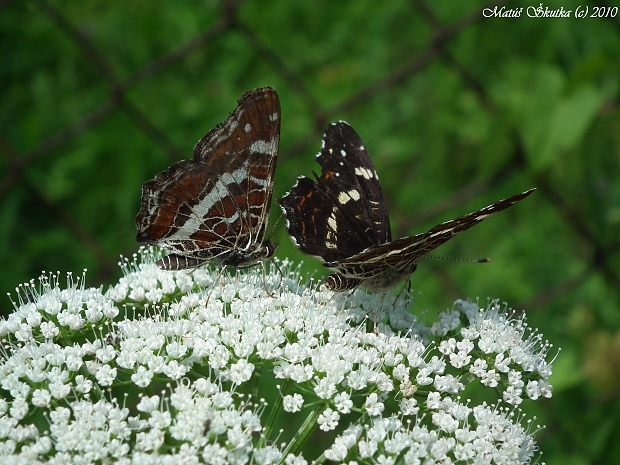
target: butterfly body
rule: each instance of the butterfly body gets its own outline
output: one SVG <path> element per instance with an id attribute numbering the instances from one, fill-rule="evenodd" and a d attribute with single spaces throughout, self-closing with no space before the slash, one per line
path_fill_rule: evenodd
<path id="1" fill-rule="evenodd" d="M 178 162 L 143 185 L 140 211 L 136 218 L 136 241 L 159 246 L 173 252 L 156 263 L 163 269 L 174 270 L 193 268 L 209 262 L 237 268 L 245 267 L 273 256 L 276 246 L 264 240 L 272 196 L 273 180 L 278 151 L 280 123 L 280 106 L 277 94 L 271 87 L 264 87 L 244 93 L 239 101 L 238 106 L 225 122 L 212 129 L 194 147 L 194 159 Z"/>

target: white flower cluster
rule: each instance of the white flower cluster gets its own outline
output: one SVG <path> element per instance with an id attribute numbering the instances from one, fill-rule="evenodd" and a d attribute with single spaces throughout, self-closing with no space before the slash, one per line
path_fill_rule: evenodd
<path id="1" fill-rule="evenodd" d="M 457 301 L 457 309 L 440 314 L 439 322 L 427 328 L 406 311 L 406 302 L 363 293 L 336 294 L 302 284 L 298 273 L 285 261 L 280 275 L 273 267 L 264 280 L 260 272 L 219 276 L 219 271 L 165 272 L 153 264 L 159 253 L 143 248 L 140 258 L 121 263 L 125 276 L 108 291 L 84 287 L 84 280 L 68 277 L 67 288 L 61 289 L 58 275 L 48 275 L 20 287 L 14 313 L 0 323 L 3 353 L 0 359 L 0 455 L 10 463 L 86 464 L 95 463 L 150 464 L 178 463 L 303 465 L 319 456 L 340 463 L 472 463 L 529 464 L 536 451 L 531 423 L 524 426 L 517 408 L 462 402 L 459 395 L 474 378 L 484 388 L 500 389 L 506 404 L 518 405 L 524 397 L 550 397 L 548 347 L 526 326 L 524 318 L 512 319 L 494 301 L 486 311 L 469 302 Z M 324 447 L 320 452 L 305 445 L 312 433 Z M 279 429 L 283 424 L 299 424 L 298 429 Z M 341 431 L 335 440 L 329 431 Z"/>
<path id="2" fill-rule="evenodd" d="M 343 434 L 337 437 L 331 448 L 325 451 L 324 455 L 329 460 L 342 463 L 353 452 L 355 456 L 365 461 L 370 459 L 374 462 L 382 464 L 393 464 L 402 457 L 403 463 L 415 465 L 422 464 L 469 463 L 508 464 L 530 463 L 535 445 L 532 436 L 524 433 L 520 426 L 513 423 L 509 412 L 484 404 L 472 408 L 450 398 L 441 399 L 439 393 L 429 393 L 426 406 L 431 418 L 431 424 L 427 425 L 414 419 L 405 423 L 401 416 L 378 417 L 363 425 L 350 425 Z"/>

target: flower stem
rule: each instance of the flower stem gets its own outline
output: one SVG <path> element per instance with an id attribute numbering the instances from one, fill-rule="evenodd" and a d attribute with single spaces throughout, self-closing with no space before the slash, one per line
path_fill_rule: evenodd
<path id="1" fill-rule="evenodd" d="M 286 380 L 283 387 L 278 394 L 270 411 L 269 416 L 265 424 L 264 430 L 265 436 L 268 440 L 271 436 L 272 430 L 276 420 L 281 414 L 283 410 L 282 407 L 283 401 L 283 397 L 288 389 L 289 385 L 289 380 Z"/>
<path id="2" fill-rule="evenodd" d="M 281 463 L 283 463 L 284 459 L 291 453 L 296 454 L 301 447 L 312 433 L 316 427 L 318 419 L 324 409 L 324 405 L 320 404 L 308 415 L 299 429 L 299 430 L 291 440 L 283 452 Z"/>

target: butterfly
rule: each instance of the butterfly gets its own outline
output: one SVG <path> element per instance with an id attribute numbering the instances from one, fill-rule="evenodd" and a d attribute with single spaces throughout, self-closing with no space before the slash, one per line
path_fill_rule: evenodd
<path id="1" fill-rule="evenodd" d="M 207 133 L 194 147 L 194 160 L 182 160 L 142 185 L 141 209 L 136 217 L 136 241 L 158 246 L 172 252 L 155 263 L 163 270 L 176 270 L 194 268 L 209 262 L 215 262 L 225 267 L 244 268 L 273 256 L 277 246 L 264 240 L 271 204 L 274 173 L 278 153 L 280 126 L 280 103 L 276 91 L 268 86 L 243 93 L 236 109 L 226 120 Z"/>
<path id="2" fill-rule="evenodd" d="M 443 223 L 424 233 L 392 240 L 386 201 L 376 170 L 360 137 L 347 123 L 342 121 L 328 126 L 323 137 L 322 149 L 316 158 L 322 169 L 320 177 L 315 174 L 315 180 L 301 176 L 289 193 L 277 200 L 286 215 L 288 233 L 302 251 L 321 260 L 325 266 L 334 272 L 326 278 L 325 284 L 328 289 L 335 291 L 351 290 L 361 286 L 373 291 L 384 292 L 402 280 L 407 279 L 415 269 L 417 260 L 458 234 L 529 196 L 536 189 L 532 189 L 469 214 Z"/>

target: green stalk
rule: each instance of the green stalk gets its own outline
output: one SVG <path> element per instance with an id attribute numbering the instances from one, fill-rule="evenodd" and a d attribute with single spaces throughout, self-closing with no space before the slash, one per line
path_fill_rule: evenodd
<path id="1" fill-rule="evenodd" d="M 298 431 L 288 444 L 284 451 L 283 451 L 281 463 L 283 463 L 285 458 L 291 453 L 296 454 L 306 441 L 315 429 L 317 424 L 317 421 L 324 409 L 324 405 L 320 404 L 308 415 Z"/>
<path id="2" fill-rule="evenodd" d="M 277 396 L 271 409 L 269 415 L 265 424 L 264 431 L 265 438 L 270 439 L 273 427 L 275 423 L 276 419 L 282 412 L 283 397 L 286 393 L 290 384 L 290 380 L 287 379 L 283 384 L 278 396 Z"/>

